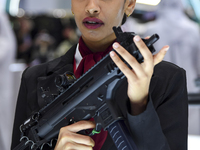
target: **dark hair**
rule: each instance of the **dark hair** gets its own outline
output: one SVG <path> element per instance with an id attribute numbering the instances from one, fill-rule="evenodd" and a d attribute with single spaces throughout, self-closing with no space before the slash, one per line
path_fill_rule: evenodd
<path id="1" fill-rule="evenodd" d="M 127 14 L 126 16 L 125 12 L 122 20 L 122 24 L 120 25 L 122 25 L 126 22 L 127 18 Z"/>

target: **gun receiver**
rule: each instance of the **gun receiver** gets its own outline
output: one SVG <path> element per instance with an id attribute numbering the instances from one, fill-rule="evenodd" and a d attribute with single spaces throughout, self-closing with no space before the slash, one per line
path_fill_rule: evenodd
<path id="1" fill-rule="evenodd" d="M 75 81 L 74 75 L 67 72 L 63 75 L 56 76 L 56 84 L 60 93 L 56 98 L 44 107 L 38 112 L 25 121 L 20 127 L 22 135 L 21 141 L 25 141 L 22 145 L 25 143 L 31 143 L 31 149 L 41 149 L 47 142 L 50 146 L 50 141 L 58 136 L 60 128 L 69 125 L 72 121 L 88 120 L 94 118 L 96 125 L 96 129 L 98 130 L 102 128 L 109 131 L 110 135 L 114 134 L 110 131 L 118 130 L 120 135 L 125 134 L 121 141 L 116 142 L 114 138 L 112 139 L 117 143 L 115 143 L 119 150 L 135 150 L 136 147 L 133 141 L 130 141 L 131 137 L 125 129 L 126 128 L 123 122 L 124 118 L 122 114 L 119 110 L 117 105 L 114 101 L 113 96 L 116 90 L 120 84 L 124 82 L 125 76 L 114 63 L 111 59 L 109 55 L 107 55 L 103 58 L 89 70 L 78 79 Z M 141 54 L 135 45 L 132 38 L 136 35 L 132 32 L 123 32 L 119 26 L 118 28 L 114 27 L 113 29 L 116 35 L 118 42 L 131 54 L 141 63 L 143 62 L 143 58 Z M 155 51 L 153 45 L 160 37 L 156 34 L 147 39 L 142 39 L 148 47 L 152 53 Z M 65 77 L 69 78 L 69 82 L 63 81 Z M 123 141 L 127 141 L 123 143 L 125 144 L 118 145 Z M 13 150 L 17 150 L 20 148 L 16 148 Z M 118 128 L 123 128 L 122 130 Z"/>

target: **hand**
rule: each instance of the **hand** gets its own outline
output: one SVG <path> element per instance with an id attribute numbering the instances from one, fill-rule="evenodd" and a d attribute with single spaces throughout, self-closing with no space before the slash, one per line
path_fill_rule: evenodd
<path id="1" fill-rule="evenodd" d="M 155 65 L 162 61 L 166 53 L 169 48 L 169 46 L 164 46 L 157 54 L 153 56 L 149 49 L 141 39 L 139 36 L 135 36 L 134 39 L 133 39 L 140 52 L 144 58 L 144 62 L 140 64 L 137 61 L 132 55 L 119 44 L 116 41 L 113 45 L 113 47 L 117 52 L 118 54 L 122 56 L 125 61 L 130 65 L 132 69 L 131 69 L 120 59 L 118 55 L 116 55 L 114 51 L 110 52 L 110 55 L 112 59 L 119 68 L 124 74 L 127 78 L 128 84 L 128 89 L 127 93 L 130 100 L 131 106 L 131 114 L 133 115 L 137 115 L 143 112 L 146 108 L 147 103 L 148 101 L 148 97 L 149 87 L 154 68 Z"/>
<path id="2" fill-rule="evenodd" d="M 90 121 L 80 121 L 71 125 L 61 128 L 60 131 L 58 138 L 58 140 L 56 144 L 56 146 L 54 150 L 88 150 L 92 150 L 95 144 L 92 138 L 91 137 L 75 133 L 85 129 L 90 129 L 95 128 L 95 123 Z"/>

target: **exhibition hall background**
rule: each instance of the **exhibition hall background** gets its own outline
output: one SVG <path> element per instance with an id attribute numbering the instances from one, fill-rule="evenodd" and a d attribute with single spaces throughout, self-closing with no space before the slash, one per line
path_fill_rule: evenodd
<path id="1" fill-rule="evenodd" d="M 76 26 L 71 10 L 71 0 L 0 0 L 0 85 L 0 150 L 9 150 L 10 148 L 13 121 L 18 92 L 21 80 L 22 73 L 26 68 L 46 62 L 65 54 L 70 47 L 78 42 L 80 35 L 80 33 Z M 169 61 L 185 69 L 187 76 L 187 83 L 189 103 L 189 107 L 188 150 L 195 150 L 200 148 L 200 63 L 200 0 L 165 0 L 172 5 L 159 5 L 160 0 L 137 0 L 137 4 L 134 12 L 128 19 L 126 23 L 122 27 L 123 31 L 138 33 L 142 38 L 156 33 L 160 35 L 160 39 L 155 45 L 157 52 L 163 45 L 170 44 L 170 49 L 167 53 L 165 60 Z"/>

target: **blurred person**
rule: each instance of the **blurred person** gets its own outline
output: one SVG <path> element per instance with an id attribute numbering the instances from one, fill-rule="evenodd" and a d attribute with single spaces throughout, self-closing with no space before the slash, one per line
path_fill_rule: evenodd
<path id="1" fill-rule="evenodd" d="M 156 32 L 160 37 L 159 42 L 155 43 L 155 48 L 157 49 L 161 48 L 163 44 L 168 43 L 172 50 L 168 52 L 165 56 L 164 60 L 168 61 L 180 66 L 186 70 L 188 93 L 200 93 L 199 87 L 196 86 L 195 80 L 199 77 L 200 73 L 200 33 L 198 24 L 194 22 L 187 17 L 184 12 L 184 8 L 181 0 L 162 0 L 158 6 L 156 11 L 157 15 L 157 19 L 155 21 L 151 22 L 146 25 L 147 29 L 146 30 L 145 36 L 150 35 Z"/>
<path id="2" fill-rule="evenodd" d="M 138 29 L 140 25 L 136 20 L 135 18 L 134 20 L 134 18 L 130 16 L 131 17 L 128 17 L 126 21 L 121 27 L 124 32 L 133 32 L 135 29 L 137 32 L 137 34 L 139 34 L 138 31 L 139 33 Z"/>
<path id="3" fill-rule="evenodd" d="M 64 40 L 59 44 L 55 51 L 54 56 L 56 58 L 61 56 L 65 54 L 72 46 L 78 42 L 78 36 L 76 32 L 76 28 L 74 27 L 71 26 L 73 25 L 67 25 L 63 28 L 62 32 L 62 35 Z"/>
<path id="4" fill-rule="evenodd" d="M 16 32 L 17 42 L 18 46 L 17 53 L 17 59 L 20 60 L 21 60 L 27 64 L 30 62 L 31 56 L 31 49 L 33 44 L 33 40 L 31 35 L 31 31 L 33 27 L 33 24 L 31 20 L 24 17 L 20 18 L 18 18 L 19 27 Z"/>
<path id="5" fill-rule="evenodd" d="M 169 48 L 168 45 L 163 46 L 156 55 L 152 55 L 149 49 L 138 35 L 131 39 L 136 45 L 144 58 L 144 62 L 140 64 L 131 54 L 116 41 L 116 37 L 113 30 L 113 26 L 121 26 L 125 21 L 127 17 L 134 11 L 136 0 L 71 0 L 71 9 L 75 19 L 77 26 L 81 32 L 81 36 L 78 43 L 73 46 L 62 56 L 51 61 L 32 67 L 26 69 L 23 74 L 16 108 L 15 121 L 13 129 L 12 149 L 20 143 L 20 133 L 19 126 L 28 118 L 46 105 L 45 100 L 39 94 L 37 89 L 41 82 L 53 82 L 47 80 L 57 74 L 62 74 L 67 71 L 73 72 L 78 79 L 83 74 L 101 59 L 108 54 L 114 62 L 126 77 L 125 83 L 115 90 L 114 98 L 115 102 L 119 105 L 120 109 L 124 115 L 131 132 L 133 141 L 135 142 L 139 150 L 175 150 L 179 149 L 183 150 L 187 150 L 187 116 L 188 102 L 185 78 L 185 71 L 181 68 L 175 65 L 162 60 Z M 90 137 L 90 136 L 79 134 L 80 130 L 95 128 L 95 123 L 87 120 L 82 120 L 73 124 L 62 127 L 59 133 L 56 145 L 51 148 L 57 150 L 71 149 L 75 150 L 115 150 L 116 148 L 108 132 L 102 129 L 100 133 Z M 129 68 L 120 58 L 117 53 L 132 67 Z M 56 89 L 54 94 L 59 94 L 59 91 Z M 52 89 L 48 89 L 50 92 Z"/>
<path id="6" fill-rule="evenodd" d="M 11 71 L 9 70 L 9 66 L 15 61 L 16 47 L 16 43 L 14 33 L 10 24 L 9 19 L 6 13 L 2 11 L 0 11 L 0 149 L 3 150 L 9 150 L 10 148 L 12 131 L 13 121 L 14 116 L 15 102 L 13 98 L 13 77 Z"/>
<path id="7" fill-rule="evenodd" d="M 125 32 L 130 32 L 137 31 L 138 36 L 139 35 L 143 35 L 146 30 L 146 28 L 144 24 L 145 23 L 141 23 L 136 19 L 130 16 L 131 17 L 128 17 L 125 23 L 125 24 L 122 25 L 122 30 Z"/>
<path id="8" fill-rule="evenodd" d="M 33 66 L 36 65 L 49 61 L 53 59 L 54 48 L 54 44 L 55 40 L 53 36 L 51 35 L 50 34 L 47 30 L 43 29 L 37 33 L 35 37 L 33 45 L 31 51 L 31 59 L 30 57 L 31 62 L 30 62 L 29 66 Z"/>

